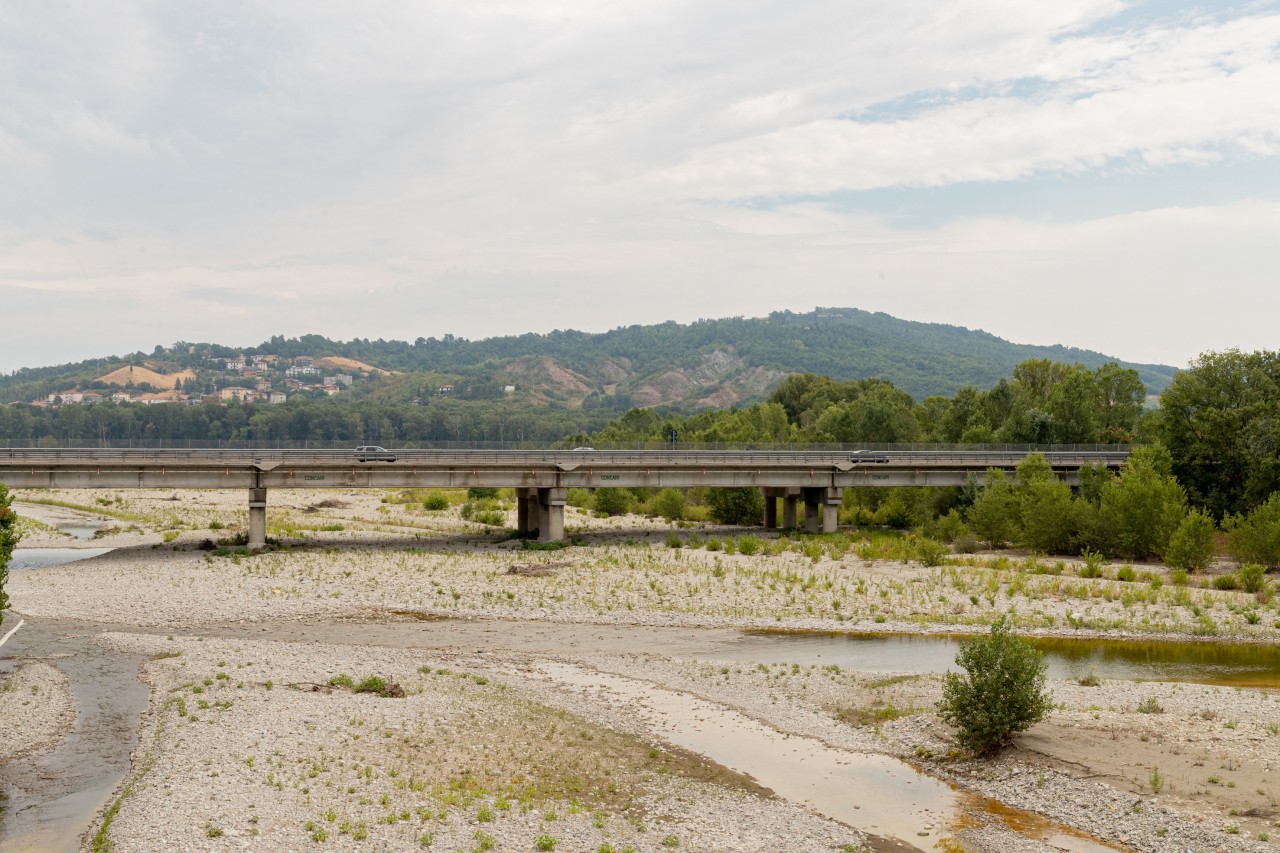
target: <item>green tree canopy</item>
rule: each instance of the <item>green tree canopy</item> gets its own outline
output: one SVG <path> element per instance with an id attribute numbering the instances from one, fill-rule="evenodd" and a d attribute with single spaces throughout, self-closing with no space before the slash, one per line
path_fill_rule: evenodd
<path id="1" fill-rule="evenodd" d="M 3 622 L 3 612 L 8 608 L 9 598 L 5 588 L 7 584 L 9 564 L 13 550 L 20 538 L 16 523 L 17 517 L 11 506 L 11 496 L 6 486 L 0 482 L 0 622 Z"/>
<path id="2" fill-rule="evenodd" d="M 1263 502 L 1280 487 L 1280 353 L 1266 350 L 1244 354 L 1235 349 L 1217 353 L 1207 353 L 1192 362 L 1189 369 L 1177 374 L 1161 398 L 1159 434 L 1174 459 L 1174 472 L 1194 503 L 1210 510 L 1217 517 L 1243 512 Z"/>

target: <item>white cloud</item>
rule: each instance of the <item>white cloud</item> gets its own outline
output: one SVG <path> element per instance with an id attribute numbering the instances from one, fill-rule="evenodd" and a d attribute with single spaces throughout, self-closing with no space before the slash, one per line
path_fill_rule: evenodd
<path id="1" fill-rule="evenodd" d="M 479 335 L 848 304 L 924 319 L 987 326 L 1006 337 L 1084 343 L 1124 355 L 1183 360 L 1227 323 L 1204 329 L 1201 310 L 1158 301 L 1170 281 L 1189 294 L 1198 282 L 1242 302 L 1258 300 L 1276 259 L 1258 229 L 1273 222 L 1274 191 L 1259 183 L 1179 206 L 1177 184 L 1157 201 L 1129 199 L 1123 213 L 1068 223 L 953 211 L 945 225 L 906 228 L 866 193 L 826 204 L 828 193 L 884 188 L 1003 185 L 1033 177 L 1213 170 L 1280 150 L 1280 14 L 1271 1 L 1209 15 L 1194 11 L 1149 23 L 1122 0 L 963 0 L 941 5 L 931 0 L 744 0 L 425 4 L 406 0 L 365 7 L 311 0 L 195 6 L 106 0 L 91 5 L 19 4 L 0 9 L 0 148 L 0 286 L 20 290 L 23 322 L 47 305 L 77 317 L 78 344 L 120 352 L 180 338 L 259 340 L 278 333 L 353 336 Z M 1170 337 L 1095 321 L 1088 300 L 1106 298 L 1169 313 Z M 60 346 L 34 333 L 22 349 L 6 347 L 0 369 L 62 359 Z M 1229 334 L 1258 340 L 1262 314 L 1251 310 Z M 765 210 L 739 203 L 754 196 L 776 200 Z M 1065 289 L 1082 299 L 1045 308 Z M 1129 338 L 1082 340 L 1100 329 Z"/>
<path id="2" fill-rule="evenodd" d="M 1270 151 L 1280 137 L 1280 15 L 1203 25 L 1192 31 L 1172 30 L 1059 43 L 1053 57 L 1038 65 L 1057 86 L 1030 98 L 1012 95 L 960 99 L 906 118 L 871 122 L 826 118 L 693 152 L 684 164 L 649 175 L 645 182 L 655 193 L 675 192 L 706 198 L 807 195 L 898 186 L 938 186 L 966 182 L 1019 180 L 1040 172 L 1093 170 L 1133 156 L 1153 165 L 1214 161 L 1224 150 L 1231 153 Z"/>

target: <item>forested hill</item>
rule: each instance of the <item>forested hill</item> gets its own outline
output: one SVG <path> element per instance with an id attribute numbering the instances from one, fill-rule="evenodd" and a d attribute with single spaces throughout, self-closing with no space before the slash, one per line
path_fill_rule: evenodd
<path id="1" fill-rule="evenodd" d="M 619 328 L 600 334 L 564 331 L 469 341 L 449 335 L 410 342 L 357 339 L 343 343 L 318 336 L 276 337 L 256 347 L 239 350 L 213 344 L 188 345 L 58 367 L 26 369 L 0 379 L 0 402 L 34 399 L 92 379 L 119 365 L 145 363 L 161 372 L 200 368 L 213 357 L 271 355 L 285 359 L 301 356 L 345 358 L 393 373 L 355 384 L 352 396 L 389 403 L 420 400 L 449 385 L 476 400 L 514 394 L 528 402 L 623 410 L 636 406 L 723 407 L 759 400 L 786 374 L 810 372 L 842 380 L 874 377 L 888 380 L 918 400 L 931 395 L 951 396 L 965 384 L 988 389 L 1025 359 L 1043 358 L 1095 368 L 1114 359 L 1101 353 L 1061 346 L 1046 347 L 1015 344 L 987 333 L 955 326 L 913 322 L 851 308 L 821 308 L 809 313 L 778 312 L 762 318 L 733 318 Z M 1137 371 L 1151 394 L 1164 390 L 1176 370 L 1170 366 L 1120 363 Z"/>

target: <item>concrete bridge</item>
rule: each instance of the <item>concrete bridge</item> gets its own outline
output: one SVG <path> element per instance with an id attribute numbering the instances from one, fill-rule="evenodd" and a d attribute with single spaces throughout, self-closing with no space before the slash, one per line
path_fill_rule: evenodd
<path id="1" fill-rule="evenodd" d="M 1081 466 L 1098 464 L 1117 469 L 1129 455 L 1127 449 L 1099 448 L 1082 450 L 1030 449 L 843 451 L 570 450 L 420 450 L 94 449 L 13 448 L 0 451 L 0 481 L 14 488 L 64 488 L 247 489 L 249 494 L 249 545 L 257 548 L 265 544 L 267 493 L 270 488 L 437 488 L 510 487 L 516 490 L 518 531 L 547 542 L 563 539 L 565 498 L 569 488 L 666 487 L 748 487 L 760 489 L 765 497 L 764 525 L 778 527 L 778 498 L 783 502 L 783 527 L 796 527 L 798 502 L 805 503 L 805 530 L 833 532 L 844 488 L 899 486 L 959 486 L 972 474 L 982 477 L 989 468 L 1011 471 L 1031 452 L 1042 452 L 1058 476 L 1074 486 Z"/>

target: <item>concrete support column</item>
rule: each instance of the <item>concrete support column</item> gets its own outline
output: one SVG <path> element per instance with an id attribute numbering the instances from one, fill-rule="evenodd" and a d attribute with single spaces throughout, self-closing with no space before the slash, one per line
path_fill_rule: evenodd
<path id="1" fill-rule="evenodd" d="M 249 518 L 248 547 L 252 549 L 260 549 L 266 546 L 266 512 L 267 488 L 250 488 L 249 495 L 248 514 Z"/>
<path id="2" fill-rule="evenodd" d="M 819 509 L 823 489 L 804 488 L 803 497 L 805 507 L 804 522 L 804 529 L 806 533 L 820 533 L 821 515 Z"/>
<path id="3" fill-rule="evenodd" d="M 567 500 L 567 488 L 538 488 L 537 493 L 539 516 L 539 529 L 538 540 L 544 542 L 559 541 L 564 538 L 564 510 Z"/>
<path id="4" fill-rule="evenodd" d="M 838 523 L 838 512 L 843 503 L 843 488 L 833 487 L 824 490 L 825 494 L 822 522 L 822 532 L 827 533 L 833 533 L 837 531 Z"/>
<path id="5" fill-rule="evenodd" d="M 776 529 L 778 525 L 777 512 L 777 495 L 774 489 L 766 487 L 761 489 L 764 500 L 763 525 L 766 530 L 771 530 Z"/>
<path id="6" fill-rule="evenodd" d="M 782 527 L 789 529 L 793 529 L 797 527 L 797 495 L 789 490 L 783 497 L 783 516 Z"/>
<path id="7" fill-rule="evenodd" d="M 519 535 L 526 536 L 530 533 L 530 506 L 534 499 L 530 497 L 529 490 L 522 488 L 516 488 L 517 508 L 517 532 Z"/>

